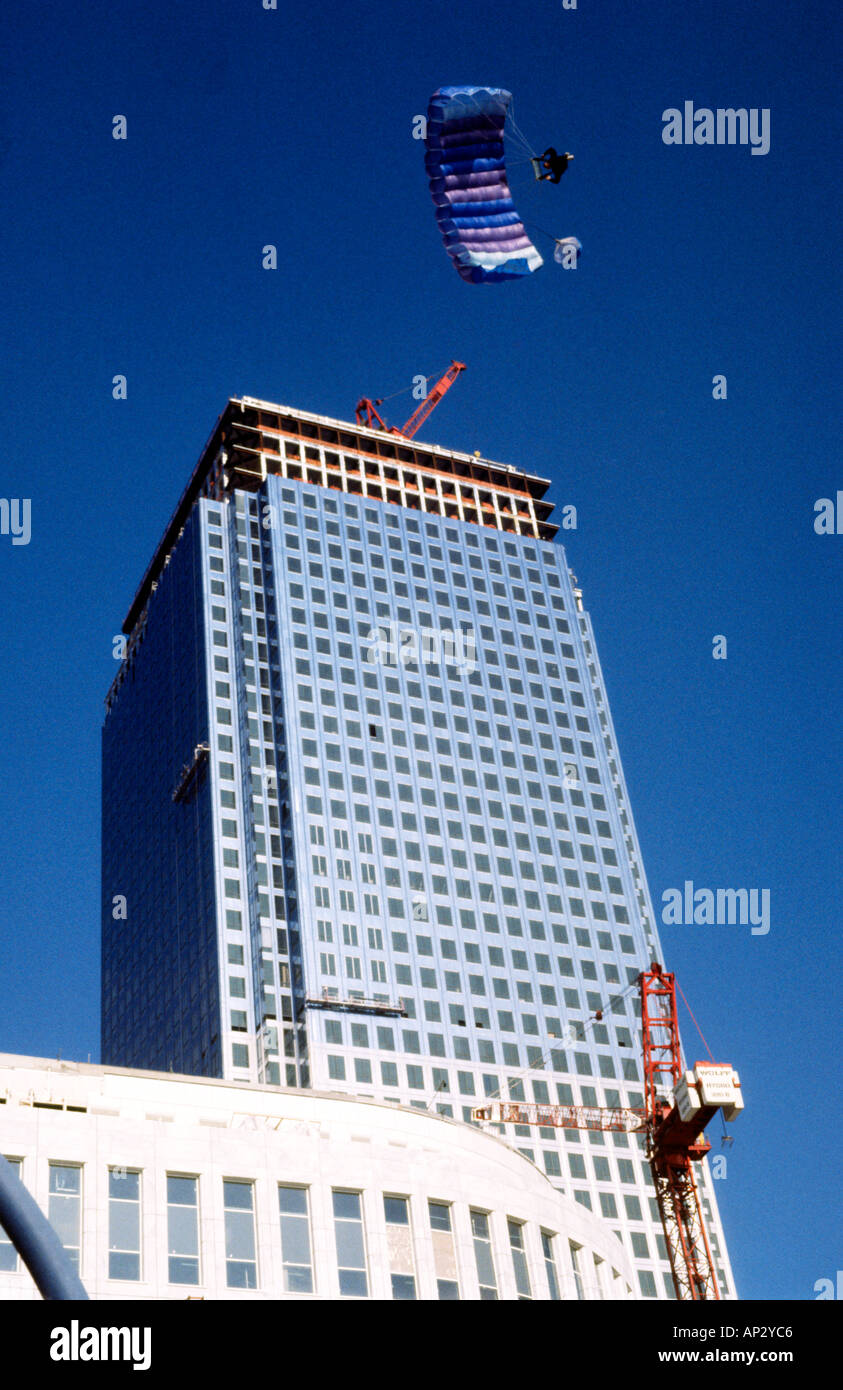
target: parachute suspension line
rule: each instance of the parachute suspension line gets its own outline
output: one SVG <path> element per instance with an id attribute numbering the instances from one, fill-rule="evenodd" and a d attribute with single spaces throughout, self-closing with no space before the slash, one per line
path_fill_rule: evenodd
<path id="1" fill-rule="evenodd" d="M 560 238 L 551 233 L 537 224 L 522 216 L 521 220 L 523 224 L 534 229 L 554 242 L 558 242 Z"/>
<path id="2" fill-rule="evenodd" d="M 512 113 L 514 103 L 511 99 L 506 117 L 505 126 L 509 123 L 509 134 L 514 137 L 514 141 L 520 148 L 525 157 L 524 162 L 528 162 L 535 156 L 532 146 L 515 123 Z M 478 115 L 491 126 L 495 129 L 495 124 L 489 116 L 480 109 L 476 96 L 471 96 L 477 111 Z"/>
<path id="3" fill-rule="evenodd" d="M 510 128 L 506 133 L 510 138 L 514 136 L 513 143 L 520 152 L 523 157 L 522 163 L 530 160 L 535 156 L 531 146 L 522 135 L 514 130 L 514 128 Z"/>
<path id="4" fill-rule="evenodd" d="M 516 162 L 527 162 L 535 156 L 530 145 L 520 135 L 515 135 L 514 131 L 510 128 L 505 126 L 506 137 L 520 157 Z"/>
<path id="5" fill-rule="evenodd" d="M 533 158 L 536 154 L 531 142 L 527 138 L 521 130 L 515 119 L 514 112 L 514 97 L 510 103 L 509 111 L 508 113 L 512 128 L 523 147 L 529 158 Z"/>

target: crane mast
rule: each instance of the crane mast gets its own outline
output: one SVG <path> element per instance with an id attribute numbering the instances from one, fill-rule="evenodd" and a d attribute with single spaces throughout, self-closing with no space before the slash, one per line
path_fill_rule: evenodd
<path id="1" fill-rule="evenodd" d="M 669 1257 L 675 1293 L 678 1300 L 719 1300 L 721 1296 L 705 1225 L 693 1165 L 702 1161 L 711 1148 L 702 1131 L 719 1107 L 695 1108 L 686 1120 L 681 1117 L 678 1094 L 681 1078 L 681 1060 L 674 975 L 654 965 L 640 976 L 643 1043 L 647 1152 Z M 664 1097 L 666 1089 L 674 1096 L 673 1104 Z M 696 1072 L 705 1064 L 696 1063 Z"/>
<path id="2" fill-rule="evenodd" d="M 495 1100 L 472 1110 L 472 1119 L 482 1122 L 506 1123 L 609 1132 L 643 1132 L 671 1269 L 677 1300 L 719 1300 L 721 1296 L 693 1168 L 711 1149 L 702 1131 L 720 1109 L 729 1121 L 743 1108 L 739 1077 L 729 1064 L 696 1062 L 693 1069 L 683 1072 L 677 1016 L 675 976 L 656 963 L 639 975 L 643 1040 L 645 1104 L 643 1108 L 554 1105 Z"/>

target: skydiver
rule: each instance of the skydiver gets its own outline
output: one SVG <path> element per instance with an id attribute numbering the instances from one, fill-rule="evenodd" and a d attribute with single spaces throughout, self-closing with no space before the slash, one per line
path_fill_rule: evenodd
<path id="1" fill-rule="evenodd" d="M 541 157 L 532 161 L 536 172 L 536 178 L 540 181 L 551 181 L 558 184 L 570 161 L 574 156 L 568 152 L 562 155 L 558 154 L 553 146 L 548 148 Z M 539 168 L 546 172 L 540 173 Z"/>

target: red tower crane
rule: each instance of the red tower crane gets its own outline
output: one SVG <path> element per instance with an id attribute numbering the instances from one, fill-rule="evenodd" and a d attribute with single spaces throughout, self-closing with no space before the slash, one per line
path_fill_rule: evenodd
<path id="1" fill-rule="evenodd" d="M 372 428 L 378 428 L 411 440 L 462 371 L 466 370 L 466 364 L 454 360 L 401 429 L 395 426 L 388 427 L 376 408 L 383 404 L 384 397 L 373 400 L 364 397 L 356 404 L 356 423 Z"/>
<path id="2" fill-rule="evenodd" d="M 721 1297 L 692 1165 L 701 1162 L 711 1147 L 701 1132 L 720 1109 L 729 1121 L 743 1108 L 739 1078 L 730 1065 L 700 1062 L 683 1074 L 677 1018 L 675 976 L 656 963 L 639 975 L 643 1040 L 645 1103 L 643 1109 L 590 1107 L 494 1101 L 472 1111 L 473 1120 L 617 1132 L 643 1132 L 667 1247 L 676 1297 L 680 1300 L 717 1300 Z"/>

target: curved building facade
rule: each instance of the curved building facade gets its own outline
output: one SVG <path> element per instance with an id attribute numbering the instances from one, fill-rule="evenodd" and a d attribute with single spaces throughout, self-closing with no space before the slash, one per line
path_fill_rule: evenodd
<path id="1" fill-rule="evenodd" d="M 427 1111 L 344 1095 L 103 1067 L 0 1055 L 2 1151 L 48 1215 L 93 1299 L 277 1299 L 478 1300 L 631 1298 L 635 1286 L 630 1258 L 609 1225 L 563 1194 L 527 1159 L 494 1135 Z M 0 1231 L 0 1299 L 39 1298 L 32 1279 L 5 1234 Z"/>

